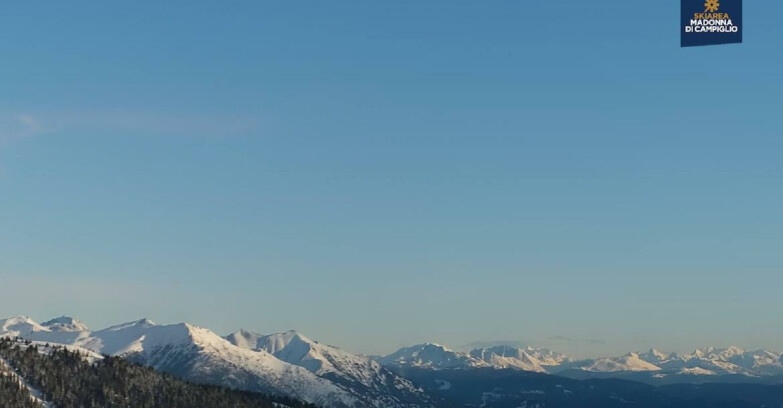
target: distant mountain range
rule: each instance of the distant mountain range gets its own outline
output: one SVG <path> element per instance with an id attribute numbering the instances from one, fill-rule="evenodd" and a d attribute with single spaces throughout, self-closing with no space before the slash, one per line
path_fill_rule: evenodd
<path id="1" fill-rule="evenodd" d="M 510 368 L 543 373 L 557 374 L 581 372 L 580 378 L 601 377 L 613 377 L 622 378 L 628 373 L 650 373 L 651 383 L 669 376 L 714 377 L 734 375 L 744 376 L 748 379 L 783 376 L 783 354 L 766 350 L 747 351 L 736 347 L 721 349 L 710 347 L 696 350 L 690 354 L 663 353 L 654 349 L 645 352 L 631 353 L 619 356 L 576 360 L 563 354 L 544 349 L 498 346 L 476 349 L 469 352 L 459 352 L 437 344 L 427 343 L 400 349 L 395 353 L 377 359 L 384 365 L 392 367 L 438 369 Z"/>
<path id="2" fill-rule="evenodd" d="M 370 407 L 385 408 L 442 407 L 457 394 L 447 377 L 461 383 L 475 377 L 477 384 L 495 376 L 491 372 L 504 373 L 506 379 L 549 381 L 565 377 L 577 380 L 609 378 L 627 379 L 654 384 L 725 382 L 783 383 L 783 359 L 780 353 L 763 350 L 747 351 L 734 347 L 724 349 L 706 348 L 687 354 L 663 353 L 655 350 L 612 357 L 576 360 L 552 350 L 502 345 L 462 352 L 434 343 L 427 343 L 403 348 L 387 356 L 371 357 L 357 355 L 313 340 L 295 331 L 267 335 L 241 330 L 223 337 L 207 329 L 187 324 L 158 325 L 147 319 L 122 324 L 92 332 L 84 323 L 69 317 L 61 317 L 39 324 L 26 316 L 0 320 L 0 336 L 18 337 L 38 342 L 60 344 L 83 351 L 88 358 L 98 358 L 102 355 L 120 356 L 191 381 L 289 397 L 331 408 L 355 408 Z M 492 391 L 475 389 L 479 394 Z"/>
<path id="3" fill-rule="evenodd" d="M 396 353 L 377 359 L 384 365 L 396 367 L 410 367 L 434 369 L 464 369 L 477 368 L 516 369 L 537 372 L 548 372 L 548 368 L 556 367 L 570 360 L 567 356 L 544 349 L 535 349 L 530 347 L 520 348 L 505 346 L 499 346 L 483 349 L 475 349 L 468 353 L 458 352 L 441 345 L 432 343 L 427 343 L 399 349 Z"/>

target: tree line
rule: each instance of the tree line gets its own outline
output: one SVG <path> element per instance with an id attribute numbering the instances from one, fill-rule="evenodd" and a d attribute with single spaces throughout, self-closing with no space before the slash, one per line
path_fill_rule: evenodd
<path id="1" fill-rule="evenodd" d="M 315 406 L 288 398 L 241 391 L 216 386 L 191 383 L 137 364 L 131 363 L 122 358 L 107 356 L 97 362 L 89 362 L 84 354 L 61 347 L 41 346 L 19 339 L 1 338 L 0 343 L 0 357 L 7 361 L 17 374 L 42 393 L 45 401 L 51 402 L 58 408 L 276 408 L 281 406 L 295 408 L 315 408 Z M 41 408 L 37 403 L 32 402 L 29 392 L 13 376 L 3 375 L 0 379 L 0 407 L 5 408 Z"/>

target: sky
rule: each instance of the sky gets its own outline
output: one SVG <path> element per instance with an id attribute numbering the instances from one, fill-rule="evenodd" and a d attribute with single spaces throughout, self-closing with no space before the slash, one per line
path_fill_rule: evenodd
<path id="1" fill-rule="evenodd" d="M 88 2 L 78 1 L 5 4 L 0 24 L 0 316 L 28 315 L 39 321 L 65 314 L 80 318 L 95 329 L 147 316 L 161 324 L 187 321 L 225 334 L 243 328 L 265 333 L 296 329 L 316 339 L 360 353 L 386 353 L 402 346 L 429 340 L 456 347 L 476 342 L 511 341 L 547 346 L 579 355 L 599 355 L 651 348 L 680 352 L 707 345 L 783 349 L 780 289 L 783 285 L 783 127 L 781 123 L 783 2 L 745 1 L 745 44 L 680 49 L 678 2 L 600 1 L 367 1 Z"/>

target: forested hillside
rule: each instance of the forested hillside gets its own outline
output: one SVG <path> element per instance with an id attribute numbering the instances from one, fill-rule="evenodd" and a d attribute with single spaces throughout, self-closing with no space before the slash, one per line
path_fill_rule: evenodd
<path id="1" fill-rule="evenodd" d="M 295 408 L 309 408 L 313 406 L 291 400 L 232 390 L 214 386 L 192 384 L 142 366 L 130 363 L 122 358 L 108 357 L 93 363 L 87 361 L 81 353 L 60 347 L 48 347 L 42 351 L 38 345 L 2 337 L 0 341 L 0 357 L 6 372 L 0 379 L 0 407 L 5 408 L 40 408 L 42 404 L 31 400 L 30 390 L 18 380 L 23 378 L 31 388 L 39 391 L 41 399 L 59 408 L 207 408 L 270 408 L 284 406 Z"/>
<path id="2" fill-rule="evenodd" d="M 40 408 L 40 405 L 32 401 L 29 391 L 24 387 L 20 383 L 17 379 L 0 369 L 0 407 L 5 408 Z"/>

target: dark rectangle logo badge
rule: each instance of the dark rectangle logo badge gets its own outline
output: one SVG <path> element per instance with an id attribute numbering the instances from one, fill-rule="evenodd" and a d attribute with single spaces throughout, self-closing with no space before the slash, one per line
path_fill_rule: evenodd
<path id="1" fill-rule="evenodd" d="M 681 46 L 683 47 L 738 43 L 742 43 L 743 34 L 742 17 L 742 0 L 681 0 Z"/>

